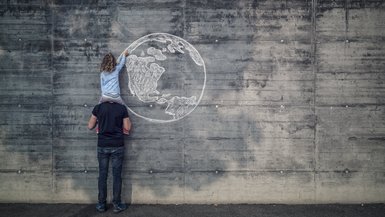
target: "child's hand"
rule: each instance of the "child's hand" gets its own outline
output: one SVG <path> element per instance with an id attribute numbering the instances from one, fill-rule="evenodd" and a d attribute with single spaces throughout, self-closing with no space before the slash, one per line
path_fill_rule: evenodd
<path id="1" fill-rule="evenodd" d="M 124 55 L 127 57 L 129 54 L 129 53 L 127 49 L 124 51 Z"/>

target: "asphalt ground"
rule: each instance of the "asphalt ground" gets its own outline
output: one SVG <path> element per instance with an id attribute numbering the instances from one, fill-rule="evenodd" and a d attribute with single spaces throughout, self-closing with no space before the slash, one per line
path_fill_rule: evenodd
<path id="1" fill-rule="evenodd" d="M 117 216 L 142 217 L 385 217 L 385 204 L 357 204 L 353 205 L 337 204 L 307 205 L 284 205 L 280 204 L 258 205 L 250 205 L 246 204 L 236 205 L 135 205 L 130 205 L 127 210 L 117 214 L 112 212 L 111 205 L 106 212 L 102 213 L 96 212 L 94 204 L 26 204 L 0 203 L 0 216 L 3 217 L 100 217 Z"/>

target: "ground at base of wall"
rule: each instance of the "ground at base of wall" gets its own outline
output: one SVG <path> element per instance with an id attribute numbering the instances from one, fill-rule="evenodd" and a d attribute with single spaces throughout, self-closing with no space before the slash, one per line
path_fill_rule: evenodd
<path id="1" fill-rule="evenodd" d="M 385 204 L 368 204 L 346 205 L 342 204 L 310 205 L 245 205 L 154 205 L 130 205 L 128 209 L 118 214 L 113 213 L 113 209 L 111 205 L 108 206 L 109 209 L 103 213 L 98 213 L 95 209 L 95 204 L 18 204 L 2 203 L 0 206 L 0 217 L 53 217 L 81 217 L 112 216 L 147 217 L 255 217 L 333 217 L 385 217 Z"/>

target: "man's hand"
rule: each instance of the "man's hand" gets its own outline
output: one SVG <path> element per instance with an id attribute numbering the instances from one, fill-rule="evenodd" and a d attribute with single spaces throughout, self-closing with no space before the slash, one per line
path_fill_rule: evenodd
<path id="1" fill-rule="evenodd" d="M 90 130 L 94 129 L 97 123 L 97 117 L 93 115 L 92 114 L 88 123 L 88 129 Z"/>
<path id="2" fill-rule="evenodd" d="M 129 118 L 127 117 L 128 118 L 124 118 L 123 121 L 123 132 L 125 135 L 129 135 L 129 130 L 130 132 L 131 126 L 132 126 Z"/>
<path id="3" fill-rule="evenodd" d="M 125 129 L 123 129 L 123 134 L 125 135 L 129 135 L 129 131 Z"/>

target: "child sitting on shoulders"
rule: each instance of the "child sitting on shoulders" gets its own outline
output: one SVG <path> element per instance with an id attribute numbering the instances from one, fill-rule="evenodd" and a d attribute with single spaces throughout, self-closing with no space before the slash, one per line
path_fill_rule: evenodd
<path id="1" fill-rule="evenodd" d="M 111 52 L 105 55 L 101 64 L 100 71 L 101 97 L 99 101 L 99 104 L 106 102 L 117 103 L 125 105 L 120 95 L 119 77 L 119 73 L 125 64 L 127 55 L 129 55 L 128 50 L 125 50 L 119 57 L 116 62 L 115 58 Z M 99 128 L 100 127 L 96 126 L 96 133 L 99 133 Z M 128 131 L 123 133 L 128 134 Z"/>
<path id="2" fill-rule="evenodd" d="M 101 71 L 100 76 L 101 91 L 102 95 L 99 101 L 99 104 L 105 102 L 115 102 L 120 104 L 125 105 L 120 95 L 119 77 L 119 73 L 125 64 L 127 55 L 129 55 L 128 50 L 125 50 L 119 57 L 116 63 L 115 57 L 110 53 L 105 55 L 101 64 L 100 71 Z"/>

